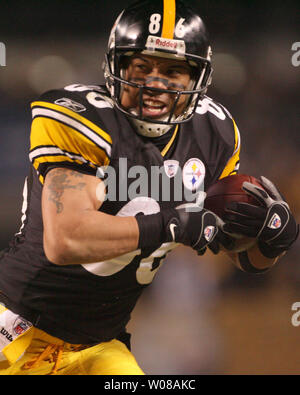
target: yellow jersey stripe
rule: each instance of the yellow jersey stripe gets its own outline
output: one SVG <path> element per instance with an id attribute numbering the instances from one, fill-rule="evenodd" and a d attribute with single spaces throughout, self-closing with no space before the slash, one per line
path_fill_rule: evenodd
<path id="1" fill-rule="evenodd" d="M 237 171 L 239 167 L 240 153 L 240 136 L 238 128 L 234 120 L 232 119 L 233 123 L 235 136 L 235 140 L 234 151 L 231 158 L 230 158 L 223 171 L 219 179 L 221 179 L 230 175 L 238 174 L 237 173 Z"/>
<path id="2" fill-rule="evenodd" d="M 108 144 L 112 144 L 112 140 L 109 134 L 104 131 L 99 127 L 84 117 L 65 107 L 61 106 L 51 103 L 40 101 L 36 101 L 31 104 L 31 108 L 40 107 L 53 110 L 66 115 L 81 123 L 93 131 L 106 141 Z"/>
<path id="3" fill-rule="evenodd" d="M 78 154 L 62 150 L 60 148 L 53 146 L 39 146 L 31 151 L 30 150 L 29 158 L 32 163 L 33 163 L 39 158 L 43 157 L 62 156 L 69 160 L 73 161 L 72 160 L 81 164 L 87 164 L 92 167 L 95 168 L 96 166 Z"/>
<path id="4" fill-rule="evenodd" d="M 90 164 L 97 166 L 109 165 L 110 159 L 104 149 L 98 146 L 86 136 L 78 131 L 56 120 L 42 117 L 38 117 L 33 120 L 32 124 L 30 141 L 31 145 L 30 148 L 31 161 L 40 161 L 39 156 L 46 156 L 52 153 L 55 146 L 59 150 L 66 151 L 62 153 L 66 159 L 75 161 L 78 160 L 81 164 L 84 160 Z M 72 155 L 79 157 L 72 158 Z M 44 148 L 46 152 L 40 150 Z M 71 152 L 71 155 L 66 154 Z"/>
<path id="5" fill-rule="evenodd" d="M 80 165 L 82 165 L 82 162 L 78 160 L 71 160 L 73 159 L 66 157 L 68 156 L 54 156 L 48 155 L 50 156 L 40 157 L 33 163 L 34 168 L 38 171 L 41 164 L 48 163 L 54 163 L 65 162 L 76 163 Z"/>
<path id="6" fill-rule="evenodd" d="M 176 125 L 176 127 L 173 134 L 171 138 L 167 144 L 161 152 L 161 155 L 164 156 L 166 155 L 173 143 L 177 135 L 179 127 L 179 125 Z"/>
<path id="7" fill-rule="evenodd" d="M 234 154 L 239 148 L 240 150 L 240 134 L 237 126 L 233 118 L 232 119 L 234 127 L 235 137 L 235 141 Z"/>
<path id="8" fill-rule="evenodd" d="M 176 16 L 176 1 L 174 0 L 164 0 L 163 24 L 162 31 L 162 38 L 171 39 L 175 38 L 174 37 L 175 24 Z"/>
<path id="9" fill-rule="evenodd" d="M 237 153 L 230 158 L 223 171 L 219 179 L 221 179 L 230 175 L 236 174 L 238 169 L 239 157 L 239 150 Z"/>
<path id="10" fill-rule="evenodd" d="M 106 152 L 109 157 L 111 156 L 111 145 L 108 143 L 101 137 L 89 128 L 78 121 L 63 114 L 46 108 L 36 108 L 38 107 L 32 109 L 33 120 L 38 118 L 49 119 L 55 120 L 60 122 L 63 126 L 70 127 L 75 130 L 80 134 L 84 136 L 89 140 Z"/>

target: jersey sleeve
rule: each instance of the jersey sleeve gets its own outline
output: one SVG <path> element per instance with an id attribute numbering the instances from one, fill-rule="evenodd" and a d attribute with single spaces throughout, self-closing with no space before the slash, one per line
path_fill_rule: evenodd
<path id="1" fill-rule="evenodd" d="M 112 144 L 111 136 L 99 126 L 100 122 L 91 121 L 89 115 L 92 110 L 88 110 L 89 103 L 76 100 L 72 97 L 68 97 L 68 93 L 64 91 L 53 91 L 43 95 L 36 101 L 31 104 L 32 114 L 32 122 L 30 138 L 30 150 L 29 157 L 31 162 L 38 174 L 40 182 L 43 184 L 46 175 L 49 170 L 56 167 L 68 167 L 75 170 L 95 175 L 98 167 L 108 165 L 110 161 Z"/>
<path id="2" fill-rule="evenodd" d="M 232 154 L 223 170 L 221 175 L 219 179 L 232 175 L 237 174 L 239 169 L 240 163 L 240 158 L 241 140 L 239 130 L 233 118 L 230 119 L 232 119 L 234 134 L 234 146 L 232 152 Z"/>

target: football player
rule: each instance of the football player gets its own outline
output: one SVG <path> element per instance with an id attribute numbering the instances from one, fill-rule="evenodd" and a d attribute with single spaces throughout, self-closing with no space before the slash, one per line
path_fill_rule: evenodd
<path id="1" fill-rule="evenodd" d="M 87 86 L 78 84 L 45 93 L 32 104 L 31 146 L 29 156 L 32 166 L 25 183 L 22 226 L 0 261 L 0 301 L 6 307 L 1 307 L 0 362 L 1 374 L 23 375 L 30 374 L 90 374 L 105 375 L 144 374 L 130 351 L 130 335 L 125 331 L 131 312 L 145 287 L 150 284 L 168 252 L 181 244 L 189 246 L 201 255 L 209 248 L 216 254 L 222 249 L 227 250 L 243 270 L 255 273 L 265 271 L 292 245 L 297 235 L 297 225 L 287 204 L 270 181 L 262 178 L 266 191 L 248 184 L 244 185 L 245 190 L 261 202 L 260 207 L 235 203 L 229 207 L 225 224 L 213 213 L 203 208 L 203 192 L 217 180 L 237 173 L 239 167 L 240 135 L 234 120 L 225 107 L 205 95 L 212 78 L 211 58 L 212 54 L 203 20 L 181 0 L 140 0 L 120 13 L 110 35 L 104 68 L 106 86 Z M 234 232 L 255 238 L 257 243 L 249 249 L 238 253 L 234 252 Z M 153 176 L 157 169 L 158 191 L 153 192 Z M 137 185 L 139 172 L 149 176 Z M 110 186 L 115 186 L 115 193 L 107 193 Z M 166 199 L 163 194 L 167 184 L 169 193 Z M 185 192 L 178 195 L 178 188 Z"/>

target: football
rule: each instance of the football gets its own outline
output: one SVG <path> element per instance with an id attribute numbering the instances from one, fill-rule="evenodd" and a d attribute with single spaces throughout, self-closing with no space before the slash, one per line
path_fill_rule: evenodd
<path id="1" fill-rule="evenodd" d="M 234 175 L 223 178 L 212 185 L 207 191 L 207 195 L 204 203 L 204 207 L 218 215 L 221 218 L 223 218 L 227 204 L 233 201 L 248 203 L 254 205 L 259 206 L 259 202 L 253 197 L 244 192 L 242 188 L 243 182 L 247 181 L 264 189 L 260 182 L 253 176 L 242 174 Z M 234 252 L 239 252 L 249 248 L 255 244 L 256 240 L 245 236 L 235 235 L 237 240 Z"/>
<path id="2" fill-rule="evenodd" d="M 226 207 L 228 203 L 234 201 L 241 202 L 245 202 L 254 205 L 258 206 L 259 204 L 258 200 L 244 192 L 242 188 L 243 182 L 247 181 L 248 182 L 258 186 L 263 189 L 264 189 L 260 183 L 255 177 L 247 175 L 242 174 L 238 174 L 223 178 L 215 183 L 207 190 L 207 194 L 204 205 L 206 209 L 212 211 L 216 214 L 221 218 L 223 218 L 224 212 Z"/>

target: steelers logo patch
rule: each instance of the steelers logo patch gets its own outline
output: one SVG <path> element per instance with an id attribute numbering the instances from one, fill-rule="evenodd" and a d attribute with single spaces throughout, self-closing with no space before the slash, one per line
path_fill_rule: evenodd
<path id="1" fill-rule="evenodd" d="M 183 170 L 183 176 L 182 174 L 184 186 L 189 190 L 192 191 L 196 191 L 203 183 L 205 176 L 205 167 L 203 163 L 200 159 L 196 158 L 190 158 L 185 164 Z"/>

